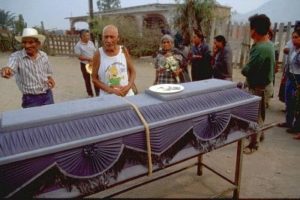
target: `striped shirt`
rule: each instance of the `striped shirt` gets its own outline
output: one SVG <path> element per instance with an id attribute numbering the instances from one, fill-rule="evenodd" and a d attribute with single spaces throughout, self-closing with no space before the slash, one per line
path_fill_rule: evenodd
<path id="1" fill-rule="evenodd" d="M 52 76 L 52 69 L 49 63 L 47 54 L 42 51 L 38 51 L 38 55 L 35 60 L 31 59 L 26 53 L 25 49 L 20 50 L 14 53 L 9 57 L 8 66 L 12 69 L 15 76 L 16 82 L 20 90 L 24 94 L 40 94 L 45 93 L 49 88 L 47 83 L 48 79 L 48 76 Z"/>

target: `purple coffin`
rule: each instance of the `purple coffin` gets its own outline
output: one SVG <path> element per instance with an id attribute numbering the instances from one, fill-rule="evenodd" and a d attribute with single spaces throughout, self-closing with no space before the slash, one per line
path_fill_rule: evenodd
<path id="1" fill-rule="evenodd" d="M 245 137 L 253 133 L 257 126 L 258 113 L 260 98 L 252 95 L 236 87 L 236 83 L 221 80 L 212 79 L 208 80 L 188 83 L 183 83 L 184 88 L 182 92 L 171 94 L 158 94 L 148 90 L 141 94 L 135 96 L 123 98 L 112 95 L 102 97 L 85 99 L 26 109 L 23 109 L 1 113 L 0 140 L 0 197 L 53 197 L 57 198 L 86 196 L 106 189 L 122 181 L 143 175 L 147 175 L 148 171 L 145 129 L 139 117 L 129 102 L 137 106 L 150 128 L 150 139 L 153 170 L 156 170 L 192 156 L 207 152 Z"/>

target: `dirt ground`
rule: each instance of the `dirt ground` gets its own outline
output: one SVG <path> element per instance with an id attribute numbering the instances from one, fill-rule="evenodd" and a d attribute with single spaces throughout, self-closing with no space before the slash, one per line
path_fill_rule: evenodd
<path id="1" fill-rule="evenodd" d="M 250 155 L 244 155 L 241 182 L 240 198 L 300 198 L 300 192 L 299 188 L 300 178 L 300 142 L 293 139 L 293 135 L 287 133 L 281 128 L 275 127 L 266 131 L 266 138 L 261 144 L 258 151 Z M 214 196 L 232 186 L 204 168 L 203 176 L 197 176 L 195 167 L 135 189 L 119 195 L 116 197 L 123 198 L 205 198 Z M 73 57 L 50 57 L 49 58 L 54 70 L 54 78 L 56 81 L 56 86 L 54 90 L 54 97 L 56 103 L 85 98 L 87 97 L 84 87 L 84 83 L 81 74 L 78 60 Z M 226 147 L 204 155 L 204 162 L 231 179 L 233 179 L 235 158 L 236 144 L 233 144 Z M 8 110 L 21 109 L 21 95 L 15 83 L 14 79 L 10 80 L 0 78 L 0 113 Z M 135 66 L 137 70 L 137 78 L 136 83 L 139 90 L 141 92 L 152 84 L 154 79 L 154 72 L 151 58 L 134 59 Z M 285 106 L 277 99 L 278 89 L 278 84 L 280 80 L 281 74 L 276 74 L 275 97 L 271 100 L 267 115 L 266 123 L 284 121 L 284 116 L 283 110 Z M 131 185 L 131 183 L 120 186 L 112 190 L 92 195 L 91 198 L 98 198 L 123 188 Z M 0 53 L 0 67 L 6 66 L 9 54 L 5 53 Z M 240 74 L 240 70 L 234 69 L 234 81 L 245 80 Z M 225 193 L 223 197 L 231 197 L 232 193 Z M 146 177 L 134 182 L 147 180 L 150 179 Z M 175 169 L 179 167 L 175 165 Z"/>

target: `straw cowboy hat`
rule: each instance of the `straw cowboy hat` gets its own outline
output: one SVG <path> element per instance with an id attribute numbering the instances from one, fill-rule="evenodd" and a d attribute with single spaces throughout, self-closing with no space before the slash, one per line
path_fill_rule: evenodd
<path id="1" fill-rule="evenodd" d="M 24 28 L 23 31 L 22 36 L 16 36 L 15 38 L 18 42 L 22 42 L 22 39 L 26 37 L 34 38 L 38 39 L 41 44 L 43 44 L 45 40 L 45 36 L 40 34 L 38 34 L 37 30 L 33 28 Z"/>

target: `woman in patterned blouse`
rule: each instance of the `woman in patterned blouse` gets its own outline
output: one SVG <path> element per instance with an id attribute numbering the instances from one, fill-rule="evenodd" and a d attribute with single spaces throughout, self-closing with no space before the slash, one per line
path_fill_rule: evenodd
<path id="1" fill-rule="evenodd" d="M 186 60 L 179 50 L 175 49 L 174 46 L 174 41 L 171 35 L 164 35 L 161 39 L 161 50 L 159 50 L 155 58 L 154 57 L 154 61 L 156 72 L 156 78 L 154 82 L 154 84 L 174 84 L 179 83 L 181 82 L 179 76 L 183 75 L 182 74 L 183 69 L 186 65 Z"/>

